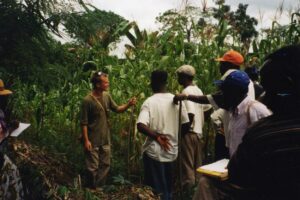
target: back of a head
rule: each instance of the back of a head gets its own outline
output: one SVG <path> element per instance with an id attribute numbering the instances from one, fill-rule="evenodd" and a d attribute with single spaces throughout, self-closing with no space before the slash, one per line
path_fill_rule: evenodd
<path id="1" fill-rule="evenodd" d="M 96 70 L 97 68 L 97 64 L 93 61 L 86 61 L 85 63 L 84 61 L 82 68 L 83 72 L 86 72 L 90 70 Z"/>
<path id="2" fill-rule="evenodd" d="M 261 70 L 261 83 L 264 88 L 266 92 L 266 100 L 265 104 L 269 104 L 270 109 L 276 112 L 278 111 L 280 112 L 285 110 L 290 112 L 292 107 L 300 105 L 300 45 L 291 45 L 279 49 L 266 57 L 265 62 Z M 290 107 L 283 107 L 288 106 Z M 282 110 L 279 109 L 282 108 Z"/>
<path id="3" fill-rule="evenodd" d="M 227 70 L 232 69 L 240 69 L 240 66 L 244 63 L 244 59 L 242 55 L 238 52 L 234 50 L 229 50 L 221 57 L 214 60 L 221 62 L 220 63 L 220 72 L 222 76 Z"/>
<path id="4" fill-rule="evenodd" d="M 182 74 L 187 76 L 191 78 L 191 79 L 195 76 L 196 72 L 195 68 L 193 66 L 189 65 L 183 65 L 177 69 L 176 72 L 178 74 Z"/>
<path id="5" fill-rule="evenodd" d="M 255 66 L 247 67 L 246 67 L 244 71 L 248 74 L 249 78 L 253 81 L 258 81 L 259 75 L 259 71 L 257 67 L 258 66 L 253 65 Z"/>
<path id="6" fill-rule="evenodd" d="M 152 89 L 154 92 L 158 92 L 160 90 L 167 84 L 168 74 L 166 71 L 160 70 L 156 70 L 151 73 L 151 85 Z"/>

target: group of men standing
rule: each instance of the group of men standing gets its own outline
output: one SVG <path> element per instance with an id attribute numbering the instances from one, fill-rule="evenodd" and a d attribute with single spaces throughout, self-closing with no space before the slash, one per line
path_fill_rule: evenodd
<path id="1" fill-rule="evenodd" d="M 181 159 L 183 179 L 181 183 L 185 191 L 191 188 L 200 180 L 196 170 L 202 163 L 202 132 L 204 121 L 204 112 L 212 107 L 216 110 L 212 115 L 212 120 L 220 120 L 223 125 L 226 145 L 229 149 L 230 163 L 229 167 L 231 178 L 239 179 L 239 165 L 244 166 L 243 172 L 248 169 L 243 162 L 248 159 L 246 154 L 241 155 L 239 146 L 243 146 L 243 153 L 247 152 L 253 160 L 259 153 L 254 155 L 248 152 L 248 146 L 244 144 L 244 136 L 251 124 L 273 114 L 279 109 L 270 104 L 266 106 L 259 101 L 255 100 L 253 83 L 245 72 L 239 70 L 244 61 L 243 56 L 236 51 L 230 50 L 220 58 L 216 59 L 220 63 L 219 67 L 222 78 L 215 82 L 219 92 L 211 95 L 204 95 L 200 88 L 193 83 L 193 79 L 196 73 L 195 69 L 189 65 L 183 65 L 176 70 L 179 84 L 184 88 L 181 94 L 173 95 L 167 91 L 167 83 L 168 75 L 166 71 L 156 70 L 151 73 L 151 88 L 154 94 L 147 98 L 142 105 L 137 122 L 137 127 L 139 131 L 147 136 L 143 146 L 144 180 L 145 184 L 151 186 L 156 193 L 160 194 L 163 200 L 172 200 L 172 193 L 174 173 L 173 167 L 178 155 L 179 144 L 181 144 Z M 91 187 L 96 188 L 96 186 L 104 184 L 110 165 L 110 139 L 108 120 L 108 110 L 122 112 L 136 104 L 136 98 L 132 98 L 124 105 L 118 106 L 107 92 L 108 86 L 108 75 L 102 72 L 95 72 L 91 80 L 93 87 L 92 92 L 85 97 L 82 105 L 81 120 L 84 145 L 86 152 L 86 163 L 91 179 Z M 278 74 L 280 67 L 273 69 L 269 66 L 277 65 L 273 62 L 280 54 L 275 52 L 268 57 L 263 69 L 269 73 L 264 73 L 264 86 L 266 86 L 266 96 L 279 99 L 285 103 L 289 101 L 291 96 L 298 99 L 298 83 L 291 74 Z M 224 184 L 214 183 L 208 178 L 201 177 L 194 199 L 219 199 L 218 192 L 222 190 L 218 186 Z M 278 52 L 284 52 L 287 57 L 281 56 L 288 62 L 295 55 L 293 51 L 299 52 L 299 46 L 292 46 Z M 281 93 L 273 93 L 272 82 L 276 77 L 280 77 L 286 87 L 282 89 L 279 83 L 278 87 Z M 293 62 L 286 66 L 299 73 L 299 63 Z M 299 104 L 298 100 L 293 102 L 295 106 Z M 178 105 L 179 100 L 183 104 Z"/>

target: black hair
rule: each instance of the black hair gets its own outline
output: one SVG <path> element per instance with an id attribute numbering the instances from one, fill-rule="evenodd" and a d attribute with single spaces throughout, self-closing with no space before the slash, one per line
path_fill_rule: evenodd
<path id="1" fill-rule="evenodd" d="M 300 111 L 300 45 L 290 45 L 279 49 L 269 55 L 265 58 L 265 62 L 260 72 L 261 76 L 261 83 L 264 88 L 266 92 L 263 102 L 274 112 L 272 113 L 290 114 L 294 113 L 298 115 Z"/>
<path id="2" fill-rule="evenodd" d="M 250 67 L 246 67 L 245 70 L 244 70 L 252 81 L 258 81 L 259 77 L 259 71 L 257 66 L 254 65 Z"/>
<path id="3" fill-rule="evenodd" d="M 185 79 L 191 81 L 193 81 L 194 77 L 195 76 L 191 76 L 185 73 L 179 72 L 181 73 L 177 73 L 178 75 L 179 76 L 180 76 Z"/>
<path id="4" fill-rule="evenodd" d="M 159 92 L 165 85 L 166 87 L 167 82 L 168 74 L 166 71 L 160 70 L 156 70 L 151 73 L 151 84 L 152 90 L 155 92 Z"/>
<path id="5" fill-rule="evenodd" d="M 276 94 L 280 93 L 300 95 L 300 45 L 291 45 L 282 48 L 272 53 L 265 58 L 265 62 L 263 68 L 261 69 L 261 73 L 262 83 L 261 83 L 266 91 L 272 93 Z"/>
<path id="6" fill-rule="evenodd" d="M 232 69 L 238 69 L 239 71 L 240 67 L 239 65 L 236 65 L 230 62 L 225 61 L 221 61 L 220 64 L 220 71 L 221 75 L 224 75 L 225 74 L 227 70 Z"/>
<path id="7" fill-rule="evenodd" d="M 82 68 L 83 72 L 86 72 L 90 70 L 96 70 L 97 68 L 97 64 L 93 61 L 88 61 L 84 63 L 83 64 Z"/>

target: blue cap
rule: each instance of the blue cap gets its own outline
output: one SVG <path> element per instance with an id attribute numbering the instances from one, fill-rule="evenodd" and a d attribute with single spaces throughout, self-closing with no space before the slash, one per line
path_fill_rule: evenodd
<path id="1" fill-rule="evenodd" d="M 215 84 L 220 87 L 225 87 L 223 86 L 230 87 L 236 87 L 245 89 L 249 87 L 248 86 L 250 82 L 250 80 L 248 76 L 245 72 L 238 70 L 232 72 L 224 79 L 226 80 L 220 80 L 214 81 Z"/>

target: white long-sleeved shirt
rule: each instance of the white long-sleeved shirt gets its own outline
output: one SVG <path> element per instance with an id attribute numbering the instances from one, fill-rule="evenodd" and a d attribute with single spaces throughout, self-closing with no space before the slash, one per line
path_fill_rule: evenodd
<path id="1" fill-rule="evenodd" d="M 211 115 L 212 120 L 213 122 L 217 121 L 221 119 L 221 120 L 223 124 L 225 138 L 226 146 L 229 147 L 228 141 L 229 141 L 229 129 L 228 125 L 229 121 L 229 115 L 230 115 L 229 111 L 223 109 L 218 106 L 211 95 L 207 95 L 207 96 L 209 102 L 212 106 L 215 111 L 215 112 L 218 111 L 217 113 Z M 252 81 L 250 79 L 250 82 L 248 86 L 248 92 L 247 94 L 250 99 L 255 100 L 255 94 L 254 85 Z M 221 80 L 225 80 L 225 79 L 228 75 L 234 71 L 238 71 L 235 69 L 229 69 L 231 70 L 227 70 L 225 74 L 221 77 Z"/>
<path id="2" fill-rule="evenodd" d="M 257 101 L 253 100 L 249 97 L 246 97 L 237 107 L 233 112 L 229 112 L 228 129 L 228 133 L 227 142 L 229 149 L 229 153 L 231 157 L 236 150 L 237 150 L 238 146 L 242 141 L 242 137 L 243 137 L 248 127 L 252 124 L 260 119 L 268 116 L 272 114 L 272 112 L 263 104 Z"/>

